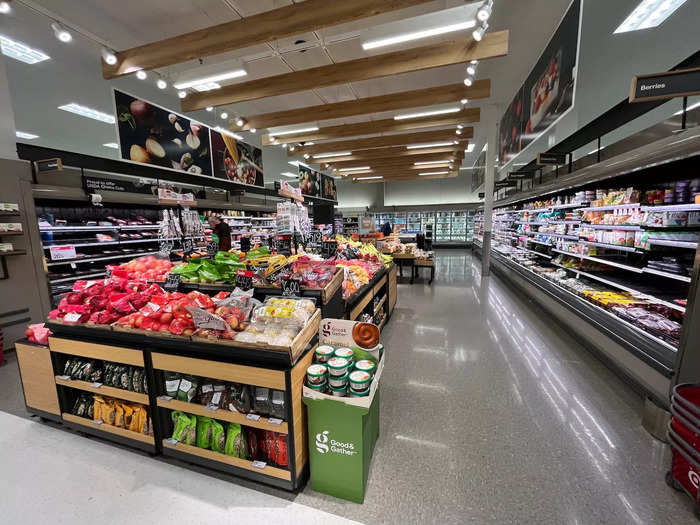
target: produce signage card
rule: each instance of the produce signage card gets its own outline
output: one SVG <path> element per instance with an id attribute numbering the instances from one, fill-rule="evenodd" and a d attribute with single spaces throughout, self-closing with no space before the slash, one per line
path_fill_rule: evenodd
<path id="1" fill-rule="evenodd" d="M 374 324 L 355 321 L 329 318 L 324 318 L 321 322 L 319 330 L 319 343 L 360 348 L 369 351 L 376 349 L 379 344 L 379 328 Z"/>
<path id="2" fill-rule="evenodd" d="M 315 197 L 321 197 L 321 174 L 318 172 L 306 166 L 298 165 L 299 175 L 299 186 L 303 195 L 307 195 Z"/>
<path id="3" fill-rule="evenodd" d="M 213 169 L 215 177 L 229 180 L 237 183 L 264 187 L 262 153 L 261 149 L 236 139 L 230 134 L 212 129 L 210 132 L 212 149 Z"/>
<path id="4" fill-rule="evenodd" d="M 114 96 L 117 126 L 121 155 L 122 159 L 199 175 L 212 176 L 212 166 L 209 127 L 164 108 L 115 89 Z"/>
<path id="5" fill-rule="evenodd" d="M 333 177 L 323 174 L 321 175 L 322 189 L 322 197 L 333 201 L 337 201 L 337 191 L 335 181 Z"/>

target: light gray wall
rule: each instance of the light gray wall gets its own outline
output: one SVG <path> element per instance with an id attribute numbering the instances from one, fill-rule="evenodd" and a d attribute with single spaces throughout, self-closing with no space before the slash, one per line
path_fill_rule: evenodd
<path id="1" fill-rule="evenodd" d="M 0 158 L 17 158 L 15 147 L 15 135 L 14 114 L 9 93 L 4 56 L 0 53 Z"/>

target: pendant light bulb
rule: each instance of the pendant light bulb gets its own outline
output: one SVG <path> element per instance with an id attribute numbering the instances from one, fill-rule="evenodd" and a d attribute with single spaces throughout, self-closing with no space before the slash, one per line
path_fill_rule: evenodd
<path id="1" fill-rule="evenodd" d="M 136 73 L 136 77 L 141 80 L 145 80 L 147 77 L 147 73 L 144 71 L 141 70 Z"/>
<path id="2" fill-rule="evenodd" d="M 167 83 L 166 81 L 162 79 L 158 79 L 156 83 L 157 87 L 160 89 L 166 89 L 167 87 Z"/>
<path id="3" fill-rule="evenodd" d="M 70 32 L 63 26 L 57 22 L 52 22 L 51 26 L 57 39 L 58 39 L 62 42 L 67 43 L 72 40 L 72 36 Z"/>
<path id="4" fill-rule="evenodd" d="M 6 14 L 8 13 L 12 10 L 8 1 L 0 1 L 0 14 Z"/>
<path id="5" fill-rule="evenodd" d="M 182 90 L 178 92 L 178 96 L 180 99 L 184 99 L 187 95 L 187 92 L 183 90 Z"/>

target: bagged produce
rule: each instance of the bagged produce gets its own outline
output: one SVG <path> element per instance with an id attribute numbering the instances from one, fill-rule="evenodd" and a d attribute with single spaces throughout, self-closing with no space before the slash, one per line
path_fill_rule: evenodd
<path id="1" fill-rule="evenodd" d="M 249 386 L 236 383 L 232 383 L 231 386 L 231 400 L 227 408 L 232 411 L 246 414 L 250 412 L 252 402 Z"/>
<path id="2" fill-rule="evenodd" d="M 198 380 L 199 379 L 193 376 L 186 375 L 181 377 L 176 397 L 179 401 L 190 402 L 195 397 L 197 390 Z"/>
<path id="3" fill-rule="evenodd" d="M 224 428 L 222 424 L 216 420 L 212 420 L 212 436 L 211 449 L 216 452 L 225 453 L 225 448 L 226 436 Z"/>
<path id="4" fill-rule="evenodd" d="M 102 408 L 104 405 L 104 398 L 95 394 L 93 397 L 93 420 L 98 421 L 102 420 Z"/>
<path id="5" fill-rule="evenodd" d="M 248 459 L 248 450 L 245 435 L 240 425 L 236 423 L 229 423 L 225 446 L 225 454 L 227 455 L 244 459 Z"/>
<path id="6" fill-rule="evenodd" d="M 114 406 L 115 410 L 115 415 L 114 426 L 124 428 L 124 410 L 121 402 L 115 402 Z"/>
<path id="7" fill-rule="evenodd" d="M 206 449 L 210 448 L 212 441 L 213 428 L 212 423 L 212 419 L 207 417 L 199 416 L 197 419 L 197 428 L 196 445 L 197 447 Z"/>
<path id="8" fill-rule="evenodd" d="M 183 413 L 179 411 L 172 411 L 171 416 L 174 423 L 174 431 L 173 429 L 172 439 L 190 445 L 194 445 L 196 441 L 196 430 L 197 420 L 196 416 Z"/>
<path id="9" fill-rule="evenodd" d="M 115 423 L 116 416 L 114 403 L 112 400 L 106 399 L 103 404 L 101 408 L 102 421 L 107 424 L 114 425 Z"/>
<path id="10" fill-rule="evenodd" d="M 261 387 L 255 387 L 255 394 L 253 408 L 255 412 L 261 415 L 267 416 L 271 412 L 270 390 L 269 388 Z"/>

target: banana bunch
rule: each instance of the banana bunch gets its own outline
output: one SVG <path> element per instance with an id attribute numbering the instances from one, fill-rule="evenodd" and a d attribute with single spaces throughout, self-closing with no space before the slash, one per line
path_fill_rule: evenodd
<path id="1" fill-rule="evenodd" d="M 268 264 L 267 268 L 265 272 L 265 277 L 277 271 L 287 264 L 288 264 L 289 260 L 283 255 L 273 255 L 268 257 Z"/>

